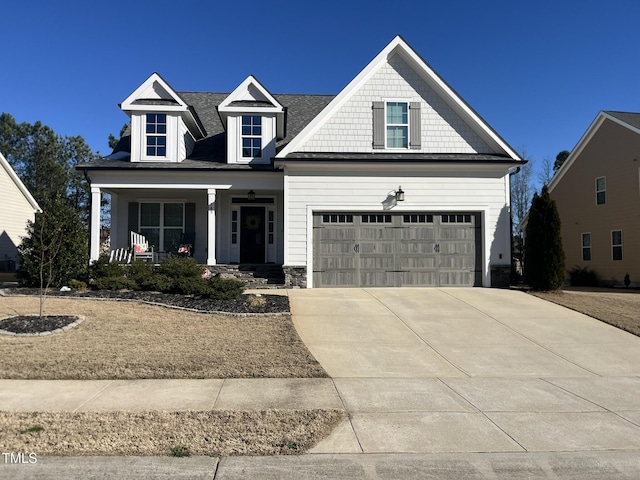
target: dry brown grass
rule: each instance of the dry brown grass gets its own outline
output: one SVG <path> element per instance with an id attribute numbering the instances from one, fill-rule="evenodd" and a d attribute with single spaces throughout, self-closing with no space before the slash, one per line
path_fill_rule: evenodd
<path id="1" fill-rule="evenodd" d="M 334 410 L 317 410 L 301 411 L 270 410 L 264 411 L 158 412 L 131 413 L 125 412 L 91 413 L 22 413 L 0 412 L 0 452 L 35 452 L 39 455 L 72 456 L 93 455 L 141 456 L 168 456 L 174 447 L 186 447 L 191 455 L 227 456 L 232 455 L 274 455 L 303 453 L 323 438 L 346 417 L 346 412 Z M 42 431 L 30 432 L 26 431 L 37 425 L 42 426 Z"/>
<path id="2" fill-rule="evenodd" d="M 634 290 L 617 291 L 610 289 L 585 288 L 583 289 L 573 288 L 557 292 L 532 292 L 536 296 L 572 309 L 590 316 L 634 334 L 640 337 L 640 291 Z"/>
<path id="3" fill-rule="evenodd" d="M 236 317 L 221 315 L 199 314 L 130 302 L 126 302 L 48 298 L 45 305 L 45 314 L 60 314 L 83 315 L 86 319 L 81 325 L 64 333 L 42 337 L 10 337 L 0 335 L 0 379 L 115 379 L 176 378 L 327 377 L 326 373 L 313 357 L 297 334 L 289 316 Z M 38 297 L 0 297 L 0 319 L 14 315 L 38 313 Z"/>

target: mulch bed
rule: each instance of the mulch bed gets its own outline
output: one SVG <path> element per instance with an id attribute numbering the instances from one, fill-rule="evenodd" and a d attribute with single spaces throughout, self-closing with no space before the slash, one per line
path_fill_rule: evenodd
<path id="1" fill-rule="evenodd" d="M 169 306 L 189 309 L 201 312 L 220 312 L 238 314 L 249 314 L 256 313 L 263 314 L 286 313 L 290 312 L 288 296 L 278 295 L 260 294 L 262 295 L 247 294 L 236 300 L 219 300 L 195 296 L 139 291 L 119 291 L 95 290 L 61 292 L 53 289 L 46 294 L 50 297 L 66 297 L 119 300 L 139 301 Z M 8 295 L 39 295 L 39 289 L 33 288 L 16 288 L 3 291 Z"/>
<path id="2" fill-rule="evenodd" d="M 78 320 L 77 316 L 43 316 L 42 318 L 34 315 L 21 315 L 7 318 L 0 320 L 0 330 L 3 330 L 19 334 L 34 334 L 61 329 Z"/>

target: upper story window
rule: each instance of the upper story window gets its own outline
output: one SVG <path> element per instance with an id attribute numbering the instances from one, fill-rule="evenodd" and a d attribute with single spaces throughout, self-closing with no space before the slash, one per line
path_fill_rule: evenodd
<path id="1" fill-rule="evenodd" d="M 243 115 L 241 128 L 242 132 L 242 158 L 257 158 L 262 156 L 262 117 L 257 115 Z"/>
<path id="2" fill-rule="evenodd" d="M 146 155 L 152 157 L 166 157 L 167 151 L 167 121 L 166 114 L 146 114 Z"/>
<path id="3" fill-rule="evenodd" d="M 386 102 L 386 144 L 387 148 L 401 148 L 405 149 L 409 147 L 409 110 L 407 102 Z"/>
<path id="4" fill-rule="evenodd" d="M 596 205 L 602 205 L 606 204 L 606 177 L 600 177 L 596 179 Z"/>
<path id="5" fill-rule="evenodd" d="M 372 149 L 411 149 L 418 150 L 422 149 L 421 112 L 421 102 L 415 101 L 389 100 L 391 101 L 372 101 L 372 110 L 373 129 L 372 136 Z"/>

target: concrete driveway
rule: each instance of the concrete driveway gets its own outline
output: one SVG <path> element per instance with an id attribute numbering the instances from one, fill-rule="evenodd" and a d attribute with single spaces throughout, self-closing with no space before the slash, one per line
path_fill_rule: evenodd
<path id="1" fill-rule="evenodd" d="M 518 291 L 479 289 L 318 289 L 289 291 L 295 327 L 313 354 L 333 378 L 335 389 L 351 417 L 313 451 L 317 453 L 573 452 L 621 450 L 640 455 L 640 338 L 593 319 Z"/>

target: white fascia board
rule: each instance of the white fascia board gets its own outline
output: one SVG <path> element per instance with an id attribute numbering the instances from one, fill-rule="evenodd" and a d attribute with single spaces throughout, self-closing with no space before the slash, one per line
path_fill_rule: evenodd
<path id="1" fill-rule="evenodd" d="M 228 190 L 232 189 L 232 185 L 226 184 L 218 184 L 214 185 L 210 184 L 191 184 L 187 183 L 181 184 L 177 183 L 171 184 L 163 184 L 157 183 L 153 184 L 137 183 L 131 183 L 127 184 L 121 183 L 93 183 L 92 186 L 101 189 L 120 189 L 124 188 L 129 189 L 160 189 L 183 190 L 200 190 L 205 189 Z"/>
<path id="2" fill-rule="evenodd" d="M 300 145 L 305 143 L 344 103 L 350 99 L 351 95 L 379 69 L 383 66 L 394 53 L 398 53 L 411 63 L 415 69 L 427 83 L 443 97 L 452 108 L 464 118 L 477 126 L 476 131 L 479 131 L 484 138 L 515 160 L 521 161 L 520 156 L 475 113 L 460 97 L 400 36 L 396 36 L 319 114 L 286 146 L 278 153 L 277 158 L 283 158 L 295 151 Z"/>
<path id="3" fill-rule="evenodd" d="M 144 82 L 130 95 L 121 103 L 121 110 L 140 110 L 140 105 L 133 105 L 133 102 L 139 99 L 142 94 L 156 82 L 159 83 L 162 88 L 182 107 L 182 111 L 188 107 L 178 94 L 175 91 L 158 73 L 155 72 Z M 145 105 L 141 107 L 147 108 L 148 107 L 161 107 L 166 110 L 167 106 L 161 106 Z M 180 108 L 178 107 L 168 107 L 171 108 Z"/>
<path id="4" fill-rule="evenodd" d="M 43 212 L 34 198 L 26 187 L 17 175 L 11 166 L 0 151 L 0 164 L 6 172 L 9 177 L 14 183 L 19 190 L 20 190 L 24 197 L 31 206 L 35 213 Z"/>
<path id="5" fill-rule="evenodd" d="M 551 193 L 555 187 L 571 167 L 577 158 L 595 135 L 606 119 L 609 119 L 614 121 L 618 120 L 601 111 L 592 122 L 589 127 L 572 150 L 567 158 L 559 170 L 555 174 L 549 183 L 549 193 Z M 629 125 L 623 122 L 618 121 L 616 122 L 629 128 Z"/>
<path id="6" fill-rule="evenodd" d="M 482 172 L 493 172 L 507 175 L 513 164 L 488 164 L 478 161 L 478 165 L 468 162 L 458 165 L 451 163 L 433 163 L 429 162 L 419 163 L 392 161 L 375 163 L 342 161 L 314 162 L 303 162 L 295 160 L 283 161 L 276 161 L 276 166 L 282 166 L 286 172 L 325 172 L 329 173 L 346 172 L 356 173 L 361 172 L 365 173 L 372 172 L 387 172 L 391 174 L 401 176 L 416 173 L 432 172 L 436 173 L 447 172 L 455 175 Z"/>
<path id="7" fill-rule="evenodd" d="M 276 114 L 278 113 L 282 113 L 282 109 L 278 107 L 239 107 L 235 106 L 233 107 L 226 107 L 223 111 L 220 106 L 219 111 L 222 113 L 272 113 Z"/>

